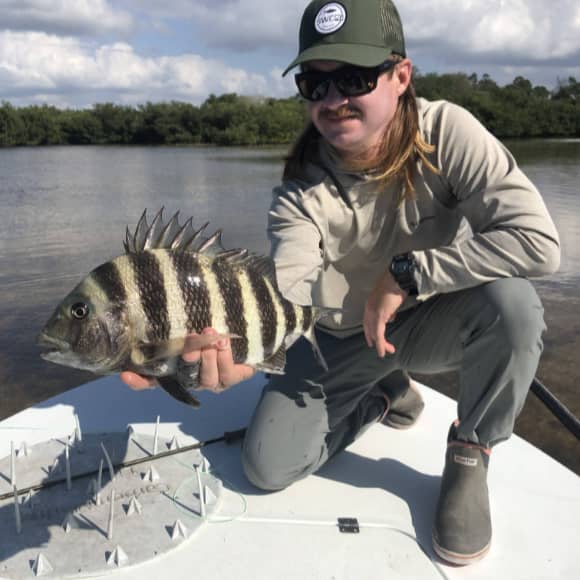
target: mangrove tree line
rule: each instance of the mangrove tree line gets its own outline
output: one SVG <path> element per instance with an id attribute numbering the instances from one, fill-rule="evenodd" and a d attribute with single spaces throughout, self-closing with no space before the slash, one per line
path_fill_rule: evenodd
<path id="1" fill-rule="evenodd" d="M 243 97 L 233 93 L 219 96 L 212 95 L 200 106 L 177 101 L 144 104 L 135 107 L 109 103 L 97 104 L 85 110 L 61 109 L 49 105 L 16 107 L 5 101 L 0 104 L 0 146 L 82 144 L 133 144 L 156 145 L 197 144 L 266 146 L 292 142 L 306 121 L 305 107 L 298 97 L 282 99 Z M 543 86 L 534 86 L 524 77 L 517 77 L 511 84 L 500 86 L 486 74 L 482 76 L 459 74 L 415 74 L 417 94 L 431 100 L 445 99 L 464 106 L 478 118 L 499 138 L 580 137 L 580 82 L 571 77 L 551 92 Z"/>

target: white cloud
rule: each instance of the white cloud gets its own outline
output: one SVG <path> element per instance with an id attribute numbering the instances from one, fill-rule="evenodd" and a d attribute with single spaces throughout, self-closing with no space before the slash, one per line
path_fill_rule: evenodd
<path id="1" fill-rule="evenodd" d="M 71 106 L 88 106 L 95 100 L 102 101 L 110 99 L 125 103 L 142 103 L 148 100 L 154 101 L 175 99 L 201 102 L 211 93 L 236 92 L 240 94 L 280 96 L 292 94 L 291 83 L 275 84 L 264 75 L 250 73 L 242 69 L 231 67 L 221 61 L 192 54 L 151 58 L 140 56 L 129 44 L 121 43 L 91 47 L 74 38 L 65 38 L 34 32 L 25 33 L 3 32 L 0 36 L 0 99 L 7 99 L 18 104 L 47 101 L 47 95 L 55 94 L 54 102 Z"/>
<path id="2" fill-rule="evenodd" d="M 411 49 L 428 47 L 431 52 L 440 50 L 445 56 L 468 62 L 484 60 L 493 63 L 571 61 L 580 57 L 580 10 L 577 0 L 464 0 L 415 0 L 411 2 L 400 0 L 395 2 L 401 13 L 408 45 Z M 265 4 L 262 0 L 173 0 L 170 4 L 165 0 L 124 0 L 130 7 L 142 9 L 146 6 L 150 14 L 163 19 L 179 18 L 191 20 L 193 28 L 202 35 L 208 45 L 248 51 L 262 49 L 273 50 L 295 48 L 297 44 L 299 24 L 307 0 L 271 0 Z"/>
<path id="3" fill-rule="evenodd" d="M 409 47 L 415 46 L 420 49 L 426 45 L 441 52 L 446 57 L 453 55 L 457 61 L 470 62 L 487 62 L 497 64 L 546 64 L 557 61 L 575 64 L 580 56 L 580 23 L 577 0 L 555 0 L 549 3 L 543 0 L 466 0 L 460 3 L 455 0 L 416 0 L 412 3 L 399 3 Z"/>
<path id="4" fill-rule="evenodd" d="M 211 93 L 234 92 L 253 95 L 286 96 L 295 92 L 291 78 L 280 79 L 280 69 L 272 70 L 274 63 L 282 69 L 293 57 L 297 48 L 300 19 L 308 0 L 171 0 L 0 0 L 0 97 L 22 104 L 39 101 L 82 106 L 104 100 L 132 103 L 165 99 L 185 99 L 200 103 Z M 402 15 L 410 56 L 422 72 L 487 72 L 501 84 L 521 75 L 552 88 L 557 80 L 579 75 L 580 49 L 580 7 L 577 0 L 465 0 L 416 0 L 412 2 L 396 1 Z M 231 65 L 245 52 L 251 53 L 241 66 Z"/>
<path id="5" fill-rule="evenodd" d="M 0 0 L 0 27 L 10 30 L 40 31 L 68 35 L 95 35 L 105 33 L 121 33 L 129 31 L 133 25 L 133 17 L 126 11 L 113 8 L 107 0 Z"/>
<path id="6" fill-rule="evenodd" d="M 307 4 L 306 0 L 271 0 L 267 2 L 260 0 L 174 0 L 170 3 L 164 0 L 126 0 L 127 5 L 141 9 L 146 9 L 151 16 L 163 19 L 179 18 L 190 19 L 198 34 L 202 35 L 208 46 L 229 48 L 238 51 L 290 49 L 297 48 L 298 28 L 303 10 Z"/>

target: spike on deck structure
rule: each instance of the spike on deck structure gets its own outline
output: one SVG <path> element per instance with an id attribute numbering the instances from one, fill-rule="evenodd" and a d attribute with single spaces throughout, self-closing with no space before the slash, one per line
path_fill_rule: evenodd
<path id="1" fill-rule="evenodd" d="M 107 560 L 107 564 L 110 566 L 119 567 L 126 564 L 129 559 L 127 555 L 121 546 L 117 545 L 113 551 L 108 555 Z"/>
<path id="2" fill-rule="evenodd" d="M 170 535 L 172 540 L 180 539 L 182 538 L 186 538 L 188 530 L 186 526 L 178 519 L 177 519 L 171 529 Z"/>
<path id="3" fill-rule="evenodd" d="M 33 561 L 31 567 L 32 571 L 35 576 L 43 576 L 51 573 L 55 570 L 52 565 L 46 557 L 40 552 Z"/>
<path id="4" fill-rule="evenodd" d="M 30 446 L 28 455 L 18 454 L 18 490 L 9 486 L 16 450 L 0 460 L 0 543 L 9 556 L 2 561 L 0 576 L 15 580 L 21 580 L 35 576 L 66 577 L 99 575 L 112 572 L 114 568 L 135 566 L 155 554 L 159 556 L 185 542 L 194 541 L 196 527 L 204 525 L 204 519 L 194 517 L 185 524 L 179 520 L 167 521 L 168 514 L 181 509 L 196 517 L 203 509 L 206 518 L 217 512 L 220 507 L 222 484 L 217 478 L 203 470 L 203 457 L 199 449 L 178 449 L 181 458 L 177 462 L 174 456 L 151 458 L 151 451 L 155 445 L 154 436 L 133 432 L 82 435 L 82 448 L 76 434 L 74 444 L 67 438 L 54 439 Z M 178 442 L 174 434 L 164 437 L 157 433 L 157 445 L 161 456 Z M 40 553 L 31 538 L 40 536 L 49 538 Z M 141 529 L 148 529 L 147 542 L 134 542 Z M 115 478 L 102 477 L 104 464 Z M 200 477 L 200 488 L 191 470 L 192 464 Z M 41 483 L 50 485 L 38 489 L 34 487 Z M 121 469 L 118 465 L 130 463 Z"/>
<path id="5" fill-rule="evenodd" d="M 126 508 L 126 515 L 129 516 L 136 514 L 141 514 L 143 510 L 143 508 L 140 502 L 136 499 L 135 495 L 134 494 L 131 498 L 129 503 Z"/>
<path id="6" fill-rule="evenodd" d="M 68 534 L 75 526 L 75 519 L 73 514 L 72 513 L 68 513 L 65 517 L 61 525 L 64 531 L 64 532 Z"/>
<path id="7" fill-rule="evenodd" d="M 147 471 L 142 474 L 142 477 L 143 481 L 151 482 L 152 483 L 156 482 L 160 480 L 160 476 L 159 474 L 153 465 L 151 465 Z"/>

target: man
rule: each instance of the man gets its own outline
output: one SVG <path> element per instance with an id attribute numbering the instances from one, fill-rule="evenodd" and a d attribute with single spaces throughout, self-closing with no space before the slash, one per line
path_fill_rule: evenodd
<path id="1" fill-rule="evenodd" d="M 475 562 L 487 553 L 492 538 L 486 471 L 493 446 L 510 437 L 534 375 L 542 348 L 543 308 L 527 277 L 553 273 L 559 265 L 559 236 L 537 191 L 517 166 L 512 156 L 468 112 L 449 103 L 415 99 L 400 17 L 391 0 L 315 0 L 307 6 L 301 22 L 299 54 L 286 70 L 301 66 L 295 82 L 306 100 L 311 122 L 290 153 L 281 187 L 276 188 L 269 216 L 269 231 L 280 290 L 291 301 L 341 309 L 318 325 L 318 339 L 329 370 L 322 369 L 303 339 L 289 350 L 286 374 L 273 378 L 265 388 L 243 443 L 243 465 L 249 480 L 262 489 L 280 489 L 313 472 L 378 420 L 399 428 L 411 425 L 422 411 L 422 402 L 406 373 L 459 370 L 458 420 L 451 426 L 433 534 L 434 549 L 441 558 L 460 565 Z M 214 347 L 183 355 L 189 360 L 201 360 L 200 384 L 216 392 L 252 375 L 252 368 L 234 364 L 227 342 Z M 137 387 L 147 384 L 133 375 L 122 378 Z"/>

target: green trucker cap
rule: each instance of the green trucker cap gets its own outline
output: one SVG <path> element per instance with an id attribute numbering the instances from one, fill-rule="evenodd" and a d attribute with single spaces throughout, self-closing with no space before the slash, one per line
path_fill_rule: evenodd
<path id="1" fill-rule="evenodd" d="M 313 0 L 305 9 L 301 22 L 299 37 L 299 54 L 283 72 L 283 76 L 296 66 L 311 60 L 329 60 L 369 67 L 377 66 L 386 60 L 391 53 L 396 53 L 402 56 L 406 56 L 402 25 L 398 11 L 391 0 L 343 0 L 330 2 L 326 0 Z"/>

